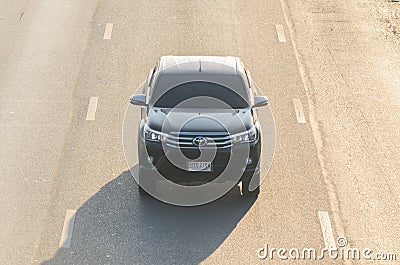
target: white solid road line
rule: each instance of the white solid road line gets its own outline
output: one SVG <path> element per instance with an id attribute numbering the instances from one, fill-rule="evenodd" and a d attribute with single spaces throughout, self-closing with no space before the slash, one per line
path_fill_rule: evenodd
<path id="1" fill-rule="evenodd" d="M 76 210 L 67 210 L 64 222 L 63 228 L 59 245 L 60 248 L 68 248 L 70 247 L 73 230 L 75 219 L 76 214 Z"/>
<path id="2" fill-rule="evenodd" d="M 104 40 L 108 40 L 111 39 L 112 32 L 113 28 L 113 23 L 107 23 L 105 29 L 104 35 L 103 38 Z"/>
<path id="3" fill-rule="evenodd" d="M 300 100 L 298 99 L 293 99 L 294 109 L 295 107 L 295 112 L 298 123 L 306 123 L 306 121 L 302 104 Z"/>
<path id="4" fill-rule="evenodd" d="M 89 103 L 86 119 L 87 120 L 93 121 L 95 118 L 96 111 L 98 102 L 98 97 L 91 97 Z"/>
<path id="5" fill-rule="evenodd" d="M 335 240 L 332 229 L 330 218 L 328 212 L 320 211 L 319 210 L 318 215 L 319 219 L 323 236 L 325 244 L 325 247 L 328 248 L 337 249 L 336 246 Z"/>
<path id="6" fill-rule="evenodd" d="M 284 33 L 284 29 L 282 25 L 276 25 L 276 29 L 279 42 L 286 42 L 286 38 Z"/>

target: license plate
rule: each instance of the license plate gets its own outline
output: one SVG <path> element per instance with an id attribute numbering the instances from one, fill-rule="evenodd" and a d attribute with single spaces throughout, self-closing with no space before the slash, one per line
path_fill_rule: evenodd
<path id="1" fill-rule="evenodd" d="M 211 172 L 212 170 L 212 163 L 210 162 L 188 162 L 188 171 L 197 172 Z"/>

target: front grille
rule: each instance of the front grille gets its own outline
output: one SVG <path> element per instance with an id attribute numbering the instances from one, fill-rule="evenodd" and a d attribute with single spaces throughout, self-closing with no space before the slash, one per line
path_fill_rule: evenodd
<path id="1" fill-rule="evenodd" d="M 228 148 L 232 146 L 232 140 L 230 135 L 226 132 L 171 132 L 170 134 L 166 135 L 164 140 L 166 144 L 176 147 L 185 148 L 200 148 L 198 147 L 207 148 Z M 197 145 L 193 142 L 196 138 L 205 139 L 206 143 L 203 145 Z"/>

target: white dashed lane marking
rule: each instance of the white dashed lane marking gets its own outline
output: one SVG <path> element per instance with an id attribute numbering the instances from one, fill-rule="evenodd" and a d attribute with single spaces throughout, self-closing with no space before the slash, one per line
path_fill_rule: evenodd
<path id="1" fill-rule="evenodd" d="M 296 116 L 298 123 L 306 123 L 306 121 L 302 104 L 300 100 L 298 99 L 293 99 L 293 102 Z"/>
<path id="2" fill-rule="evenodd" d="M 65 217 L 63 228 L 59 245 L 60 248 L 69 248 L 71 244 L 71 240 L 73 231 L 76 213 L 76 210 L 67 210 Z"/>
<path id="3" fill-rule="evenodd" d="M 336 246 L 335 239 L 334 237 L 332 228 L 331 223 L 328 212 L 320 211 L 319 210 L 318 215 L 319 219 L 323 236 L 325 244 L 325 247 L 329 249 L 330 248 L 337 249 Z"/>
<path id="4" fill-rule="evenodd" d="M 104 35 L 103 38 L 105 40 L 107 40 L 111 39 L 113 27 L 113 23 L 107 23 L 105 29 Z"/>
<path id="5" fill-rule="evenodd" d="M 96 111 L 98 102 L 98 97 L 91 97 L 89 103 L 86 119 L 86 120 L 93 121 L 95 118 Z"/>
<path id="6" fill-rule="evenodd" d="M 284 33 L 284 29 L 282 25 L 276 25 L 276 29 L 279 42 L 286 42 L 286 38 Z"/>

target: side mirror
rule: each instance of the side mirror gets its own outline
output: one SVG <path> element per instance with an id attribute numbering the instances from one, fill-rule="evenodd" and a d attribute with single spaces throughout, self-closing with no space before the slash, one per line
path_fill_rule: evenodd
<path id="1" fill-rule="evenodd" d="M 254 99 L 254 105 L 251 107 L 256 108 L 268 105 L 268 98 L 265 96 L 255 96 Z"/>
<path id="2" fill-rule="evenodd" d="M 136 95 L 132 95 L 130 98 L 130 103 L 133 105 L 141 106 L 145 106 L 147 105 L 146 102 L 146 96 L 143 94 L 138 94 Z"/>

